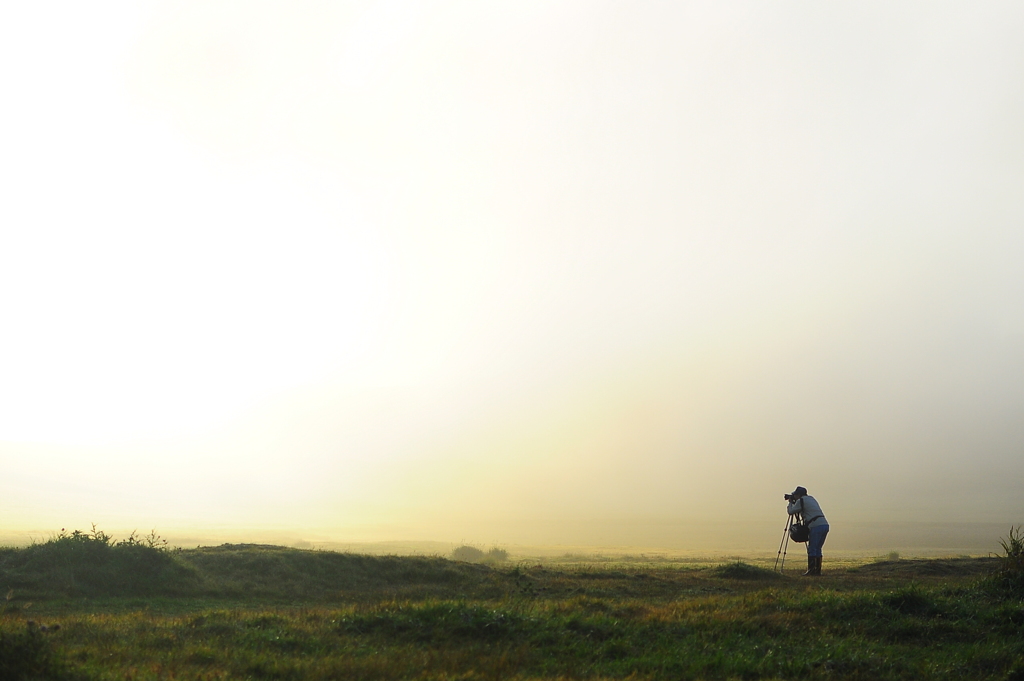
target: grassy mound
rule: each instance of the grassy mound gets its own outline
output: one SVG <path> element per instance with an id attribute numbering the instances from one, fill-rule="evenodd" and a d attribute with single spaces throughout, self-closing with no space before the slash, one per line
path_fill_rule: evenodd
<path id="1" fill-rule="evenodd" d="M 849 569 L 850 573 L 869 575 L 886 575 L 906 577 L 918 576 L 923 577 L 930 576 L 969 577 L 990 575 L 996 568 L 999 560 L 995 558 L 951 558 L 947 559 L 901 559 L 894 561 L 881 561 Z"/>
<path id="2" fill-rule="evenodd" d="M 339 596 L 391 587 L 405 590 L 432 586 L 452 587 L 486 581 L 490 569 L 479 565 L 457 564 L 441 558 L 408 556 L 375 556 L 294 549 L 275 546 L 244 544 L 226 546 L 200 548 L 177 553 L 179 560 L 204 577 L 203 591 L 210 595 L 282 597 L 324 597 Z"/>
<path id="3" fill-rule="evenodd" d="M 485 591 L 500 576 L 484 565 L 457 563 L 434 557 L 371 556 L 248 544 L 169 551 L 153 541 L 139 541 L 134 535 L 120 542 L 95 529 L 91 532 L 62 533 L 46 542 L 19 549 L 0 549 L 0 589 L 15 592 L 20 600 L 68 597 L 118 597 L 173 596 L 282 599 L 306 598 L 329 599 L 383 591 L 414 598 L 453 595 L 467 587 Z"/>
<path id="4" fill-rule="evenodd" d="M 90 533 L 76 531 L 70 534 L 62 533 L 46 542 L 21 549 L 0 549 L 0 586 L 34 597 L 57 596 L 145 596 L 161 594 L 180 595 L 193 591 L 200 581 L 194 571 L 174 558 L 170 552 L 155 545 L 138 540 L 134 535 L 118 543 L 108 535 L 95 529 Z"/>
<path id="5" fill-rule="evenodd" d="M 780 574 L 774 571 L 763 568 L 738 561 L 733 563 L 720 566 L 712 569 L 710 573 L 717 577 L 726 579 L 747 580 L 757 580 L 761 581 L 776 580 L 781 578 Z"/>

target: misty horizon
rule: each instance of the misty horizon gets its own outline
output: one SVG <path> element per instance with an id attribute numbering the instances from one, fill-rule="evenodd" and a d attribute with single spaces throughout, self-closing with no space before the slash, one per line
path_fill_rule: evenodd
<path id="1" fill-rule="evenodd" d="M 965 6 L 828 4 L 419 3 L 405 0 L 288 4 L 153 1 L 47 11 L 27 4 L 9 9 L 1 28 L 6 173 L 0 185 L 0 463 L 8 487 L 0 500 L 0 535 L 14 541 L 58 529 L 131 528 L 190 538 L 276 536 L 290 542 L 469 541 L 498 544 L 773 550 L 786 520 L 783 494 L 802 484 L 822 503 L 836 550 L 923 548 L 989 551 L 1010 526 L 1024 525 L 1024 229 L 1024 82 L 1023 7 L 1005 2 Z"/>

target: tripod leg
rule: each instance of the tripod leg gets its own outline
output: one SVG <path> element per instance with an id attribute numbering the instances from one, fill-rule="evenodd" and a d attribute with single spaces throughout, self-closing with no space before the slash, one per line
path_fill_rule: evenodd
<path id="1" fill-rule="evenodd" d="M 786 536 L 785 541 L 786 546 L 783 552 L 782 561 L 782 565 L 780 568 L 780 573 L 784 572 L 784 565 L 787 551 L 788 551 L 789 536 L 788 531 Z"/>
<path id="2" fill-rule="evenodd" d="M 782 539 L 780 540 L 780 544 L 774 568 L 776 570 L 778 570 L 779 562 L 781 557 L 782 549 L 783 544 L 785 540 L 785 533 L 788 529 L 788 524 L 786 529 L 784 529 L 784 533 Z"/>
<path id="3" fill-rule="evenodd" d="M 777 557 L 775 565 L 775 569 L 779 569 L 779 565 L 780 555 L 782 558 L 782 563 L 784 567 L 783 544 L 787 544 L 787 550 L 788 548 L 788 543 L 787 541 L 792 520 L 792 516 L 789 516 L 786 525 L 784 529 L 783 538 L 780 543 L 779 552 L 777 553 Z"/>

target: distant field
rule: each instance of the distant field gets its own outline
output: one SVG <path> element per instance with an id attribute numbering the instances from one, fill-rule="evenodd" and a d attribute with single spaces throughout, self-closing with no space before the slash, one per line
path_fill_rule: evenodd
<path id="1" fill-rule="evenodd" d="M 487 526 L 486 538 L 502 537 L 502 546 L 515 556 L 544 558 L 572 554 L 587 556 L 600 555 L 639 554 L 690 558 L 765 555 L 775 556 L 787 518 L 783 506 L 772 521 L 717 522 L 713 521 L 687 522 L 669 519 L 620 520 L 604 519 L 599 522 L 561 522 L 543 525 L 551 530 L 546 534 L 534 523 Z M 905 556 L 926 557 L 985 555 L 999 551 L 998 538 L 1007 532 L 1007 522 L 857 522 L 838 516 L 827 541 L 830 556 L 870 557 L 896 550 Z M 289 547 L 375 555 L 449 555 L 458 544 L 451 541 L 408 540 L 402 541 L 337 541 L 337 536 L 361 536 L 360 531 L 334 530 L 299 534 L 246 530 L 200 533 L 188 528 L 161 529 L 175 546 L 189 547 L 218 545 L 243 541 Z M 14 530 L 0 527 L 0 546 L 26 546 L 49 539 L 51 530 Z M 471 533 L 456 538 L 480 545 L 481 541 Z M 121 535 L 132 528 L 121 528 L 113 533 Z"/>
<path id="2" fill-rule="evenodd" d="M 802 555 L 790 555 L 783 577 L 770 570 L 776 556 L 739 561 L 642 555 L 584 559 L 573 554 L 486 566 L 429 557 L 372 556 L 245 545 L 170 551 L 142 545 L 126 546 L 85 536 L 21 549 L 0 549 L 0 585 L 10 598 L 0 606 L 0 679 L 626 679 L 1024 679 L 1024 603 L 1019 592 L 1002 590 L 992 576 L 1000 561 L 992 557 L 880 560 L 875 558 L 826 562 L 822 579 L 798 577 Z"/>

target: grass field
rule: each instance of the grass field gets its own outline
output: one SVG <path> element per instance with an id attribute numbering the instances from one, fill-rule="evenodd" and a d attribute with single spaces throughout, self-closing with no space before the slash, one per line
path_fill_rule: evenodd
<path id="1" fill-rule="evenodd" d="M 782 577 L 756 561 L 719 563 L 633 559 L 588 563 L 583 558 L 486 566 L 429 557 L 369 556 L 245 545 L 171 551 L 139 541 L 116 543 L 101 533 L 78 533 L 21 549 L 0 549 L 0 584 L 9 598 L 0 605 L 0 678 L 5 679 L 621 679 L 1024 679 L 1024 592 L 999 557 L 827 562 L 822 578 L 801 578 L 796 567 Z"/>

